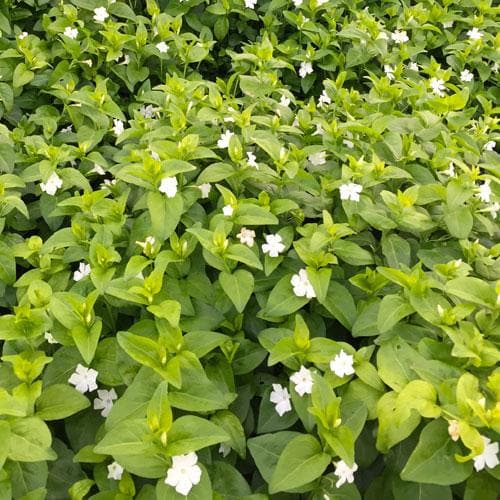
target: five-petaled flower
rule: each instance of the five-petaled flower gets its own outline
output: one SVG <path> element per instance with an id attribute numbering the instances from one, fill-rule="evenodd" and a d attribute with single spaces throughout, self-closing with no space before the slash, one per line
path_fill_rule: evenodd
<path id="1" fill-rule="evenodd" d="M 229 217 L 233 215 L 234 209 L 232 205 L 228 204 L 224 206 L 222 210 L 224 216 Z"/>
<path id="2" fill-rule="evenodd" d="M 326 153 L 325 151 L 321 151 L 316 153 L 311 154 L 308 156 L 308 160 L 313 164 L 311 165 L 317 166 L 324 165 L 326 162 Z"/>
<path id="3" fill-rule="evenodd" d="M 78 270 L 74 271 L 73 276 L 74 281 L 79 281 L 90 274 L 91 270 L 90 265 L 84 262 L 80 262 Z"/>
<path id="4" fill-rule="evenodd" d="M 114 133 L 116 136 L 120 136 L 124 131 L 124 122 L 118 119 L 113 119 L 113 125 L 112 129 Z"/>
<path id="5" fill-rule="evenodd" d="M 69 27 L 66 27 L 63 33 L 65 36 L 71 39 L 76 39 L 78 35 L 78 30 L 77 28 L 73 28 L 68 26 Z"/>
<path id="6" fill-rule="evenodd" d="M 258 170 L 259 168 L 259 166 L 256 160 L 256 155 L 252 152 L 251 151 L 247 151 L 246 153 L 247 157 L 247 162 L 249 166 Z"/>
<path id="7" fill-rule="evenodd" d="M 201 191 L 201 198 L 208 198 L 211 190 L 211 184 L 209 183 L 204 183 L 196 187 Z"/>
<path id="8" fill-rule="evenodd" d="M 486 203 L 489 203 L 491 198 L 492 191 L 490 185 L 490 179 L 486 179 L 483 184 L 482 183 L 479 187 L 479 191 L 477 194 L 480 200 Z"/>
<path id="9" fill-rule="evenodd" d="M 474 74 L 467 69 L 464 69 L 460 74 L 460 80 L 463 82 L 471 82 L 474 78 Z"/>
<path id="10" fill-rule="evenodd" d="M 100 414 L 104 417 L 107 417 L 113 405 L 113 401 L 117 399 L 117 395 L 113 387 L 111 390 L 97 390 L 98 397 L 94 399 L 93 408 L 97 410 L 102 410 Z"/>
<path id="11" fill-rule="evenodd" d="M 292 285 L 294 294 L 299 297 L 305 297 L 309 299 L 317 297 L 315 291 L 311 283 L 310 283 L 306 269 L 300 269 L 298 273 L 293 275 L 290 281 L 291 285 Z"/>
<path id="12" fill-rule="evenodd" d="M 187 496 L 191 490 L 193 486 L 200 483 L 202 472 L 201 468 L 197 464 L 198 458 L 196 452 L 191 452 L 187 454 L 175 456 L 172 457 L 172 467 L 168 469 L 166 478 L 164 482 L 168 485 L 174 487 L 177 493 Z"/>
<path id="13" fill-rule="evenodd" d="M 301 397 L 305 394 L 311 394 L 312 392 L 313 381 L 311 371 L 302 365 L 299 371 L 294 373 L 290 378 L 290 379 L 295 385 L 294 389 Z"/>
<path id="14" fill-rule="evenodd" d="M 475 471 L 480 471 L 487 467 L 491 469 L 495 468 L 500 462 L 497 456 L 499 449 L 499 444 L 496 442 L 492 443 L 490 439 L 484 436 L 481 436 L 483 440 L 484 444 L 484 448 L 483 452 L 479 455 L 473 457 Z"/>
<path id="15" fill-rule="evenodd" d="M 311 63 L 307 61 L 303 62 L 301 62 L 299 70 L 299 74 L 301 78 L 304 78 L 309 74 L 313 73 L 313 67 Z"/>
<path id="16" fill-rule="evenodd" d="M 107 466 L 108 472 L 107 478 L 112 479 L 117 481 L 121 480 L 124 471 L 123 467 L 117 462 L 115 461 L 113 462 Z"/>
<path id="17" fill-rule="evenodd" d="M 254 246 L 254 241 L 256 234 L 254 230 L 248 229 L 244 227 L 242 227 L 240 231 L 240 233 L 238 233 L 236 237 L 239 239 L 241 244 L 245 244 L 250 247 Z"/>
<path id="18" fill-rule="evenodd" d="M 91 368 L 85 367 L 79 363 L 74 372 L 68 380 L 69 383 L 75 386 L 76 390 L 82 393 L 91 392 L 97 389 L 96 379 L 98 375 L 97 371 Z"/>
<path id="19" fill-rule="evenodd" d="M 230 140 L 233 135 L 234 137 L 234 133 L 229 130 L 227 130 L 223 133 L 222 133 L 217 143 L 217 146 L 224 149 L 229 147 Z"/>
<path id="20" fill-rule="evenodd" d="M 494 150 L 496 146 L 496 142 L 492 140 L 490 140 L 483 146 L 483 150 L 488 151 L 494 151 Z"/>
<path id="21" fill-rule="evenodd" d="M 430 80 L 429 85 L 431 89 L 434 94 L 439 96 L 442 97 L 445 95 L 445 91 L 446 89 L 445 84 L 443 80 L 434 77 Z"/>
<path id="22" fill-rule="evenodd" d="M 395 32 L 391 34 L 391 38 L 395 43 L 400 44 L 405 43 L 409 41 L 409 38 L 406 31 L 402 31 L 396 30 Z"/>
<path id="23" fill-rule="evenodd" d="M 273 391 L 270 394 L 270 401 L 275 404 L 275 409 L 280 417 L 285 413 L 292 410 L 290 399 L 290 395 L 287 389 L 279 384 L 272 384 Z"/>
<path id="24" fill-rule="evenodd" d="M 265 236 L 266 243 L 262 244 L 262 250 L 264 254 L 268 254 L 271 257 L 278 257 L 280 253 L 284 251 L 286 247 L 282 242 L 282 237 L 278 234 L 273 234 L 275 235 L 270 234 Z"/>
<path id="25" fill-rule="evenodd" d="M 472 29 L 467 32 L 467 36 L 472 40 L 479 40 L 483 37 L 483 33 L 479 31 L 477 27 L 473 27 Z"/>
<path id="26" fill-rule="evenodd" d="M 105 7 L 98 7 L 94 9 L 94 14 L 93 18 L 96 22 L 100 22 L 102 23 L 109 17 L 109 13 L 107 11 Z"/>
<path id="27" fill-rule="evenodd" d="M 54 196 L 58 189 L 62 187 L 63 183 L 62 179 L 61 179 L 55 172 L 51 174 L 46 183 L 40 183 L 40 189 L 44 192 L 51 196 Z"/>
<path id="28" fill-rule="evenodd" d="M 165 194 L 168 198 L 174 198 L 177 193 L 178 182 L 176 178 L 177 177 L 166 177 L 161 180 L 161 182 L 159 188 L 160 192 Z"/>
<path id="29" fill-rule="evenodd" d="M 354 360 L 352 355 L 349 355 L 342 349 L 339 354 L 336 355 L 333 360 L 330 361 L 330 370 L 336 374 L 340 379 L 347 375 L 351 375 L 355 373 L 353 365 Z"/>
<path id="30" fill-rule="evenodd" d="M 156 46 L 157 50 L 161 53 L 167 53 L 169 49 L 168 45 L 163 41 L 162 41 L 156 44 Z"/>
<path id="31" fill-rule="evenodd" d="M 354 472 L 358 471 L 358 467 L 355 462 L 352 467 L 349 467 L 343 460 L 339 460 L 341 461 L 335 463 L 335 469 L 334 474 L 340 479 L 336 483 L 336 487 L 339 488 L 345 483 L 353 483 L 354 479 Z"/>
<path id="32" fill-rule="evenodd" d="M 257 0 L 244 0 L 245 6 L 247 8 L 254 9 L 256 4 L 257 4 Z"/>
<path id="33" fill-rule="evenodd" d="M 349 200 L 358 202 L 360 199 L 360 194 L 364 188 L 360 185 L 355 183 L 346 183 L 348 184 L 343 184 L 339 186 L 340 196 L 341 200 Z"/>

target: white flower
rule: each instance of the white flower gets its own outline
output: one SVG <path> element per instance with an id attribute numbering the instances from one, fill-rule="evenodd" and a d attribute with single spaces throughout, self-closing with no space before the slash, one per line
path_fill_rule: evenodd
<path id="1" fill-rule="evenodd" d="M 319 123 L 316 124 L 316 129 L 314 133 L 311 135 L 324 135 L 325 132 L 321 124 Z"/>
<path id="2" fill-rule="evenodd" d="M 467 32 L 467 36 L 472 40 L 478 40 L 482 38 L 483 37 L 483 33 L 479 31 L 477 27 L 473 27 L 472 29 Z"/>
<path id="3" fill-rule="evenodd" d="M 165 194 L 168 198 L 172 198 L 176 195 L 177 191 L 178 182 L 176 178 L 177 177 L 166 177 L 162 179 L 159 187 L 159 191 Z"/>
<path id="4" fill-rule="evenodd" d="M 483 146 L 483 150 L 488 151 L 494 151 L 494 150 L 496 146 L 496 142 L 492 140 L 490 141 L 489 141 Z"/>
<path id="5" fill-rule="evenodd" d="M 339 460 L 341 461 L 335 463 L 335 469 L 334 474 L 340 479 L 336 483 L 336 487 L 339 488 L 346 482 L 353 483 L 354 479 L 354 472 L 358 471 L 358 467 L 355 462 L 352 467 L 349 467 L 343 460 Z"/>
<path id="6" fill-rule="evenodd" d="M 165 483 L 175 488 L 176 492 L 187 497 L 193 486 L 200 483 L 202 472 L 201 468 L 197 464 L 198 458 L 196 452 L 192 452 L 187 454 L 172 457 L 172 467 L 168 469 Z"/>
<path id="7" fill-rule="evenodd" d="M 438 79 L 433 77 L 430 81 L 429 84 L 431 88 L 433 93 L 441 97 L 445 96 L 444 90 L 445 92 L 446 88 L 442 79 Z"/>
<path id="8" fill-rule="evenodd" d="M 151 152 L 151 157 L 156 161 L 160 161 L 160 157 L 158 153 L 154 151 Z"/>
<path id="9" fill-rule="evenodd" d="M 318 105 L 321 107 L 331 104 L 331 99 L 327 94 L 326 90 L 323 90 L 319 98 L 318 99 Z"/>
<path id="10" fill-rule="evenodd" d="M 151 118 L 154 116 L 155 112 L 155 108 L 151 104 L 149 105 L 144 105 L 139 109 L 139 113 L 145 118 Z"/>
<path id="11" fill-rule="evenodd" d="M 292 0 L 294 4 L 294 5 L 296 8 L 301 6 L 303 2 L 303 0 Z"/>
<path id="12" fill-rule="evenodd" d="M 454 177 L 455 175 L 455 168 L 453 164 L 454 163 L 450 161 L 448 169 L 444 170 L 442 173 L 447 175 L 450 177 Z"/>
<path id="13" fill-rule="evenodd" d="M 27 32 L 23 32 L 19 34 L 18 37 L 21 40 L 25 39 L 28 35 L 28 33 Z"/>
<path id="14" fill-rule="evenodd" d="M 301 269 L 298 274 L 293 275 L 290 281 L 293 287 L 293 291 L 296 296 L 301 297 L 305 297 L 309 299 L 316 297 L 316 293 L 309 280 L 307 272 L 305 269 Z"/>
<path id="15" fill-rule="evenodd" d="M 449 423 L 448 429 L 448 433 L 453 441 L 457 441 L 460 437 L 459 430 L 459 422 L 456 420 L 450 420 Z"/>
<path id="16" fill-rule="evenodd" d="M 406 31 L 402 31 L 396 30 L 395 32 L 391 34 L 391 38 L 395 43 L 400 44 L 408 42 L 409 40 L 408 36 Z"/>
<path id="17" fill-rule="evenodd" d="M 168 45 L 163 41 L 156 44 L 156 47 L 160 53 L 167 53 L 169 49 Z"/>
<path id="18" fill-rule="evenodd" d="M 244 0 L 246 9 L 247 8 L 254 9 L 257 2 L 257 0 Z"/>
<path id="19" fill-rule="evenodd" d="M 249 166 L 254 168 L 258 170 L 259 168 L 259 166 L 256 160 L 256 155 L 250 151 L 248 151 L 246 152 L 247 158 L 247 162 Z"/>
<path id="20" fill-rule="evenodd" d="M 295 385 L 295 390 L 301 397 L 305 394 L 311 394 L 312 392 L 313 381 L 311 371 L 305 367 L 301 366 L 300 370 L 292 375 L 290 379 Z"/>
<path id="21" fill-rule="evenodd" d="M 484 183 L 479 186 L 479 193 L 475 194 L 480 198 L 480 200 L 486 203 L 489 203 L 491 197 L 492 191 L 490 187 L 490 182 L 492 182 L 488 179 L 484 181 Z"/>
<path id="22" fill-rule="evenodd" d="M 343 144 L 347 146 L 348 148 L 353 149 L 354 147 L 354 143 L 351 141 L 347 139 L 344 139 L 343 142 Z"/>
<path id="23" fill-rule="evenodd" d="M 74 281 L 79 281 L 90 274 L 91 270 L 90 265 L 85 263 L 86 262 L 80 262 L 78 270 L 74 271 L 73 277 Z"/>
<path id="24" fill-rule="evenodd" d="M 278 257 L 279 254 L 284 251 L 286 247 L 282 242 L 282 237 L 278 234 L 273 234 L 275 235 L 270 234 L 265 236 L 266 243 L 262 244 L 262 250 L 264 254 L 268 254 L 271 257 Z"/>
<path id="25" fill-rule="evenodd" d="M 272 384 L 273 390 L 270 394 L 270 401 L 275 404 L 275 409 L 280 417 L 285 413 L 292 410 L 290 399 L 290 395 L 288 392 L 287 388 L 283 387 L 279 384 Z"/>
<path id="26" fill-rule="evenodd" d="M 147 245 L 152 246 L 156 243 L 156 239 L 153 237 L 155 236 L 147 236 L 144 242 L 138 241 L 134 242 L 142 248 L 145 249 Z"/>
<path id="27" fill-rule="evenodd" d="M 389 80 L 393 80 L 395 79 L 394 70 L 395 68 L 391 66 L 386 64 L 385 66 L 384 64 L 384 71 L 386 75 Z"/>
<path id="28" fill-rule="evenodd" d="M 498 63 L 496 62 L 495 62 L 492 67 L 492 72 L 497 73 L 498 73 L 500 67 Z"/>
<path id="29" fill-rule="evenodd" d="M 321 151 L 313 154 L 308 155 L 308 160 L 315 166 L 325 165 L 326 161 L 326 153 L 325 151 Z"/>
<path id="30" fill-rule="evenodd" d="M 454 22 L 455 21 L 447 21 L 442 23 L 444 29 L 445 28 L 451 28 L 453 26 Z"/>
<path id="31" fill-rule="evenodd" d="M 227 444 L 225 443 L 221 443 L 219 447 L 219 452 L 222 456 L 224 458 L 228 456 L 231 451 L 231 447 Z"/>
<path id="32" fill-rule="evenodd" d="M 408 69 L 412 70 L 413 71 L 418 71 L 419 69 L 418 64 L 415 62 L 410 62 L 408 65 Z"/>
<path id="33" fill-rule="evenodd" d="M 299 70 L 299 74 L 301 78 L 304 78 L 309 74 L 313 73 L 313 67 L 311 63 L 309 62 L 301 62 Z"/>
<path id="34" fill-rule="evenodd" d="M 493 219 L 496 219 L 498 211 L 500 211 L 500 203 L 498 202 L 496 202 L 492 204 L 487 208 L 483 210 L 489 212 L 490 212 Z"/>
<path id="35" fill-rule="evenodd" d="M 256 235 L 255 231 L 242 227 L 239 234 L 237 234 L 237 238 L 239 239 L 241 244 L 245 244 L 250 247 L 253 247 L 254 243 L 254 239 Z"/>
<path id="36" fill-rule="evenodd" d="M 100 165 L 96 164 L 94 164 L 94 166 L 92 170 L 90 170 L 90 172 L 94 172 L 98 174 L 99 175 L 105 175 L 105 171 Z"/>
<path id="37" fill-rule="evenodd" d="M 123 61 L 118 64 L 122 65 L 128 65 L 130 61 L 130 56 L 127 54 L 126 53 L 123 57 Z"/>
<path id="38" fill-rule="evenodd" d="M 483 453 L 477 456 L 473 457 L 475 471 L 480 471 L 487 467 L 491 469 L 495 468 L 500 462 L 497 456 L 499 449 L 499 443 L 492 443 L 490 439 L 484 436 L 481 436 L 483 440 L 484 444 L 484 449 Z"/>
<path id="39" fill-rule="evenodd" d="M 49 344 L 57 344 L 60 343 L 56 340 L 55 339 L 51 333 L 47 332 L 44 333 L 44 338 L 46 339 Z"/>
<path id="40" fill-rule="evenodd" d="M 94 14 L 93 19 L 97 22 L 103 22 L 109 17 L 109 13 L 107 11 L 105 7 L 99 7 L 94 9 Z"/>
<path id="41" fill-rule="evenodd" d="M 474 78 L 474 74 L 467 69 L 464 69 L 460 74 L 460 78 L 462 82 L 471 82 Z"/>
<path id="42" fill-rule="evenodd" d="M 104 417 L 107 417 L 113 405 L 113 401 L 117 399 L 117 395 L 113 387 L 111 390 L 97 390 L 98 398 L 95 398 L 93 408 L 97 410 L 102 410 L 100 414 Z"/>
<path id="43" fill-rule="evenodd" d="M 329 1 L 330 0 L 317 0 L 317 6 L 321 6 Z"/>
<path id="44" fill-rule="evenodd" d="M 339 187 L 340 195 L 341 200 L 350 200 L 358 202 L 360 199 L 360 194 L 364 188 L 360 185 L 355 183 L 346 183 L 348 184 L 343 184 Z"/>
<path id="45" fill-rule="evenodd" d="M 222 133 L 216 145 L 220 148 L 228 148 L 231 137 L 234 136 L 234 133 L 228 130 L 227 130 L 223 133 Z"/>
<path id="46" fill-rule="evenodd" d="M 66 27 L 63 33 L 65 36 L 71 39 L 76 39 L 78 35 L 78 28 Z"/>
<path id="47" fill-rule="evenodd" d="M 280 99 L 279 103 L 281 106 L 288 107 L 291 101 L 290 99 L 283 95 L 282 95 Z"/>
<path id="48" fill-rule="evenodd" d="M 54 196 L 57 190 L 62 187 L 63 183 L 62 179 L 55 173 L 52 173 L 48 179 L 46 183 L 40 183 L 40 189 L 44 192 L 51 196 Z"/>
<path id="49" fill-rule="evenodd" d="M 98 375 L 97 371 L 91 368 L 87 368 L 80 364 L 78 364 L 75 371 L 68 380 L 69 383 L 75 386 L 76 390 L 82 393 L 94 391 L 98 387 L 96 383 L 96 379 Z"/>
<path id="50" fill-rule="evenodd" d="M 89 66 L 90 67 L 92 67 L 93 64 L 91 59 L 87 59 L 87 60 L 80 61 L 83 63 L 81 64 L 85 64 Z"/>
<path id="51" fill-rule="evenodd" d="M 208 198 L 211 190 L 211 184 L 209 183 L 204 183 L 196 187 L 201 191 L 201 198 Z"/>
<path id="52" fill-rule="evenodd" d="M 108 472 L 107 478 L 112 479 L 117 481 L 121 480 L 124 470 L 123 468 L 118 462 L 114 461 L 114 462 L 110 464 L 107 466 Z"/>
<path id="53" fill-rule="evenodd" d="M 355 373 L 353 366 L 353 356 L 345 353 L 343 349 L 336 355 L 333 360 L 330 361 L 330 368 L 337 376 L 341 378 L 347 375 L 351 375 Z"/>
<path id="54" fill-rule="evenodd" d="M 233 215 L 234 209 L 232 206 L 233 205 L 227 204 L 229 205 L 225 205 L 222 210 L 224 216 L 225 216 L 229 217 Z"/>
<path id="55" fill-rule="evenodd" d="M 72 125 L 68 125 L 70 126 L 65 127 L 60 130 L 61 133 L 70 133 L 74 130 L 73 129 Z"/>
<path id="56" fill-rule="evenodd" d="M 124 131 L 124 122 L 118 119 L 113 119 L 113 124 L 114 124 L 112 128 L 113 131 L 116 136 L 120 136 Z"/>

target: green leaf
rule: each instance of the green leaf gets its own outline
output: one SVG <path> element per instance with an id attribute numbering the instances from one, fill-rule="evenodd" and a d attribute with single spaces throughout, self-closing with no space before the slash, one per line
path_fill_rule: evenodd
<path id="1" fill-rule="evenodd" d="M 230 436 L 222 428 L 207 420 L 196 416 L 188 415 L 179 418 L 175 420 L 168 434 L 168 438 L 166 452 L 170 455 L 181 455 L 229 440 Z"/>
<path id="2" fill-rule="evenodd" d="M 445 292 L 458 297 L 464 300 L 490 308 L 494 307 L 496 303 L 496 294 L 494 288 L 485 281 L 474 277 L 461 277 L 449 281 L 445 286 Z"/>
<path id="3" fill-rule="evenodd" d="M 282 491 L 291 490 L 312 481 L 321 475 L 329 464 L 331 459 L 329 455 L 323 452 L 320 444 L 312 435 L 299 435 L 290 441 L 283 450 L 280 456 L 269 485 L 269 492 L 272 494 Z"/>
<path id="4" fill-rule="evenodd" d="M 70 333 L 82 357 L 87 364 L 91 363 L 94 357 L 98 344 L 102 327 L 102 321 L 98 319 L 89 329 L 81 325 L 78 325 L 72 328 Z"/>
<path id="5" fill-rule="evenodd" d="M 227 410 L 223 410 L 218 412 L 211 417 L 211 420 L 221 428 L 229 435 L 229 440 L 225 442 L 240 455 L 243 460 L 246 456 L 246 438 L 244 429 L 238 417 L 233 413 Z"/>
<path id="6" fill-rule="evenodd" d="M 299 297 L 295 295 L 290 281 L 291 279 L 291 275 L 287 275 L 279 280 L 269 295 L 267 304 L 261 314 L 265 315 L 267 317 L 276 317 L 288 315 L 296 311 L 308 303 L 310 299 L 303 297 Z"/>
<path id="7" fill-rule="evenodd" d="M 151 223 L 151 231 L 156 237 L 162 241 L 170 237 L 179 223 L 184 208 L 182 196 L 178 193 L 173 197 L 169 198 L 163 194 L 157 191 L 150 191 L 147 196 L 147 202 Z"/>
<path id="8" fill-rule="evenodd" d="M 451 236 L 460 239 L 466 239 L 468 238 L 473 226 L 473 216 L 469 207 L 463 206 L 444 210 L 444 220 Z"/>
<path id="9" fill-rule="evenodd" d="M 399 338 L 394 338 L 381 345 L 377 353 L 377 365 L 379 375 L 383 382 L 396 391 L 401 391 L 411 379 L 417 378 L 415 373 L 411 368 L 414 359 L 417 353 L 403 340 Z"/>
<path id="10" fill-rule="evenodd" d="M 33 79 L 35 75 L 33 71 L 29 70 L 28 69 L 25 63 L 19 63 L 16 67 L 14 71 L 13 78 L 13 87 L 18 88 L 23 86 L 29 83 Z"/>
<path id="11" fill-rule="evenodd" d="M 346 287 L 335 281 L 330 281 L 326 297 L 320 303 L 345 327 L 350 330 L 356 320 L 357 313 L 355 304 L 351 294 Z"/>
<path id="12" fill-rule="evenodd" d="M 160 431 L 161 432 L 168 432 L 172 426 L 173 416 L 171 408 L 168 399 L 168 381 L 163 381 L 158 386 L 154 393 L 152 398 L 147 407 L 147 423 L 150 429 L 154 432 Z"/>
<path id="13" fill-rule="evenodd" d="M 221 272 L 219 275 L 219 281 L 224 291 L 235 307 L 238 312 L 243 312 L 248 301 L 254 290 L 254 279 L 252 274 L 245 270 L 237 270 L 232 274 Z"/>
<path id="14" fill-rule="evenodd" d="M 6 421 L 0 420 L 0 442 L 4 444 L 0 448 L 0 470 L 2 469 L 5 462 L 9 454 L 9 447 L 5 444 L 9 443 L 10 435 L 11 431 L 9 423 Z"/>
<path id="15" fill-rule="evenodd" d="M 11 460 L 23 462 L 34 462 L 46 460 L 54 460 L 58 457 L 51 448 L 52 438 L 51 432 L 45 423 L 40 419 L 36 417 L 18 418 L 11 423 L 11 429 L 8 458 Z"/>
<path id="16" fill-rule="evenodd" d="M 298 433 L 290 431 L 282 431 L 258 436 L 248 440 L 247 445 L 250 452 L 260 473 L 266 482 L 270 482 L 279 458 L 283 450 L 290 441 L 294 438 L 302 435 Z"/>
<path id="17" fill-rule="evenodd" d="M 234 222 L 239 225 L 247 226 L 258 225 L 274 225 L 279 223 L 279 219 L 267 209 L 263 207 L 248 203 L 240 204 L 235 211 L 234 216 Z"/>
<path id="18" fill-rule="evenodd" d="M 394 233 L 388 235 L 384 234 L 381 239 L 382 247 L 382 252 L 389 266 L 395 268 L 401 268 L 402 265 L 409 267 L 410 266 L 411 248 L 407 240 L 406 240 Z"/>
<path id="19" fill-rule="evenodd" d="M 36 416 L 46 421 L 63 419 L 72 415 L 90 406 L 90 402 L 85 396 L 69 385 L 63 384 L 55 384 L 46 388 L 36 402 Z"/>
<path id="20" fill-rule="evenodd" d="M 139 419 L 138 418 L 125 420 L 119 423 L 108 432 L 107 432 L 102 440 L 98 442 L 94 449 L 94 453 L 112 455 L 141 455 L 146 453 L 155 454 L 157 449 L 148 437 L 151 435 L 145 419 Z"/>
<path id="21" fill-rule="evenodd" d="M 460 463 L 455 460 L 454 456 L 461 453 L 459 444 L 452 441 L 447 430 L 448 425 L 446 421 L 441 419 L 437 419 L 426 425 L 421 434 L 416 448 L 411 455 L 401 473 L 401 478 L 406 481 L 444 485 L 458 484 L 468 478 L 472 471 L 472 462 Z"/>
<path id="22" fill-rule="evenodd" d="M 443 486 L 410 482 L 402 481 L 397 478 L 394 479 L 392 489 L 395 499 L 416 500 L 452 500 L 453 497 L 451 488 L 447 486 Z"/>
<path id="23" fill-rule="evenodd" d="M 229 246 L 228 250 L 224 253 L 224 257 L 242 263 L 259 270 L 263 269 L 262 265 L 258 257 L 248 246 L 240 244 L 234 244 Z"/>
<path id="24" fill-rule="evenodd" d="M 394 294 L 392 295 L 387 295 L 383 298 L 379 308 L 377 319 L 377 326 L 379 331 L 383 333 L 389 330 L 394 326 L 402 319 L 414 312 L 413 308 L 406 299 L 399 295 Z"/>

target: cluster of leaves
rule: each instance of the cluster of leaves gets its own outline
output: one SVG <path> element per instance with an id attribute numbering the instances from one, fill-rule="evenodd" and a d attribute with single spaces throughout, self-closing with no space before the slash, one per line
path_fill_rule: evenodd
<path id="1" fill-rule="evenodd" d="M 500 469 L 497 458 L 500 423 L 500 271 L 497 212 L 500 208 L 498 121 L 500 42 L 498 10 L 489 0 L 434 1 L 287 0 L 5 0 L 0 13 L 0 499 L 194 499 L 439 499 L 494 500 L 500 487 Z"/>

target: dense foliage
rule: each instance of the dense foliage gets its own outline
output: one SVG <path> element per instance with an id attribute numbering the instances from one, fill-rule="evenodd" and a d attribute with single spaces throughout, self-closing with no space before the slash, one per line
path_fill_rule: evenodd
<path id="1" fill-rule="evenodd" d="M 4 0 L 0 14 L 0 499 L 242 499 L 494 500 L 500 488 L 498 445 L 500 429 L 500 272 L 497 213 L 500 208 L 498 91 L 500 54 L 499 9 L 489 0 L 128 0 Z"/>

